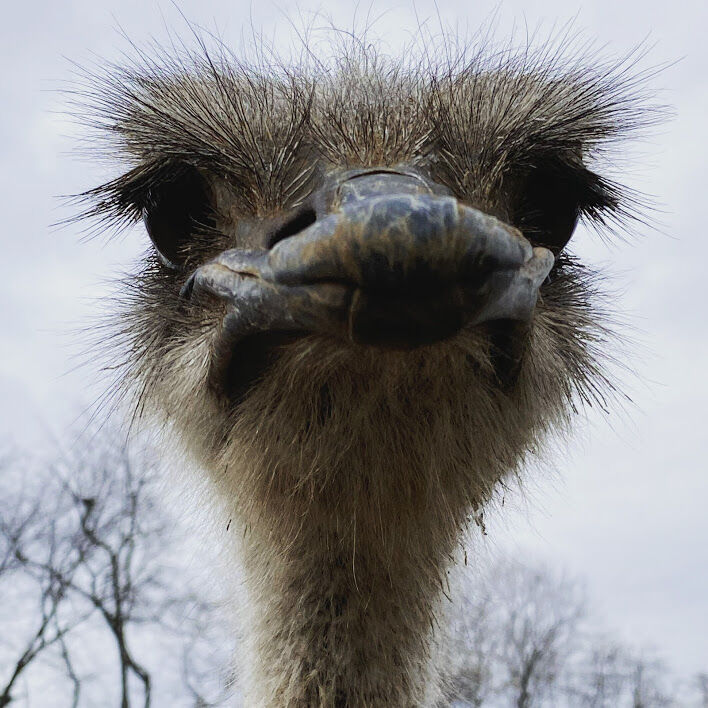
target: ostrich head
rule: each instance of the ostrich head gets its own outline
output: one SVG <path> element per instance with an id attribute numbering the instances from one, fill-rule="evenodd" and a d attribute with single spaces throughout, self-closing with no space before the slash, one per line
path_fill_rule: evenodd
<path id="1" fill-rule="evenodd" d="M 594 275 L 569 254 L 569 241 L 579 218 L 599 226 L 628 212 L 623 191 L 598 170 L 598 157 L 618 138 L 644 120 L 636 75 L 626 63 L 613 67 L 547 51 L 477 55 L 437 65 L 386 60 L 367 49 L 309 69 L 194 56 L 113 70 L 87 89 L 93 117 L 127 167 L 122 176 L 87 193 L 89 213 L 107 222 L 143 219 L 152 246 L 140 273 L 126 281 L 122 315 L 116 319 L 124 360 L 122 384 L 136 394 L 136 409 L 151 411 L 169 423 L 176 440 L 199 462 L 234 521 L 228 534 L 238 546 L 246 593 L 245 689 L 249 705 L 424 705 L 440 697 L 436 653 L 440 596 L 454 549 L 466 527 L 554 428 L 564 427 L 577 401 L 602 397 L 607 381 L 599 355 L 606 339 L 595 301 Z"/>

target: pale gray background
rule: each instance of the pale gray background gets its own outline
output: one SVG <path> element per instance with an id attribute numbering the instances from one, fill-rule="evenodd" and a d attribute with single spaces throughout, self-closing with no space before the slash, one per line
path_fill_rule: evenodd
<path id="1" fill-rule="evenodd" d="M 708 669 L 708 466 L 705 461 L 707 381 L 705 366 L 708 332 L 705 310 L 708 251 L 704 225 L 707 206 L 706 151 L 708 3 L 703 0 L 670 2 L 542 0 L 533 4 L 508 0 L 498 9 L 497 37 L 543 22 L 546 28 L 576 16 L 575 26 L 619 54 L 646 38 L 655 46 L 645 64 L 679 61 L 651 81 L 658 100 L 673 106 L 676 115 L 636 149 L 625 182 L 658 197 L 662 232 L 640 227 L 634 240 L 611 246 L 582 231 L 576 236 L 575 250 L 593 263 L 605 263 L 623 289 L 616 306 L 636 325 L 630 362 L 637 375 L 623 377 L 634 403 L 609 416 L 593 412 L 557 465 L 558 471 L 531 478 L 527 502 L 509 498 L 505 514 L 491 520 L 483 552 L 491 556 L 503 550 L 545 559 L 587 579 L 589 596 L 609 627 L 618 630 L 627 641 L 656 645 L 681 674 Z M 34 445 L 49 429 L 58 433 L 99 396 L 102 388 L 90 366 L 75 370 L 82 347 L 74 330 L 87 325 L 99 299 L 108 292 L 107 278 L 130 265 L 147 243 L 139 229 L 118 240 L 80 243 L 78 227 L 52 231 L 49 224 L 69 215 L 56 196 L 88 188 L 113 173 L 110 167 L 81 162 L 69 154 L 77 131 L 59 112 L 62 102 L 56 91 L 71 73 L 70 59 L 86 64 L 94 54 L 114 60 L 128 47 L 117 26 L 138 43 L 167 37 L 165 27 L 187 36 L 185 23 L 171 3 L 95 0 L 3 4 L 0 32 L 0 204 L 2 208 L 0 304 L 0 432 Z M 294 33 L 286 18 L 318 9 L 328 12 L 339 26 L 351 27 L 356 7 L 348 2 L 329 7 L 314 3 L 184 0 L 178 5 L 190 20 L 215 29 L 235 47 L 251 24 L 285 44 Z M 395 50 L 421 22 L 439 23 L 434 3 L 359 5 L 358 18 L 379 17 L 373 31 Z M 473 29 L 488 19 L 498 3 L 441 0 L 436 4 L 443 22 Z"/>

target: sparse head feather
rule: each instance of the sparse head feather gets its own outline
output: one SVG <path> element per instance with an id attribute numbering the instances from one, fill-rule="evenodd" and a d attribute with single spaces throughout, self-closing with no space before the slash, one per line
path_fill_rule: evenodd
<path id="1" fill-rule="evenodd" d="M 646 86 L 655 69 L 640 70 L 641 48 L 616 61 L 605 60 L 588 46 L 574 47 L 573 36 L 565 33 L 540 46 L 500 49 L 490 47 L 463 48 L 457 55 L 434 59 L 430 48 L 407 51 L 405 59 L 391 59 L 371 46 L 355 43 L 327 62 L 307 55 L 304 61 L 289 64 L 266 55 L 251 64 L 236 60 L 223 46 L 173 54 L 160 50 L 154 57 L 139 51 L 134 63 L 85 74 L 76 89 L 76 114 L 95 131 L 90 150 L 122 161 L 129 171 L 117 179 L 80 195 L 91 205 L 85 214 L 117 226 L 140 215 L 140 195 L 182 163 L 192 165 L 229 180 L 243 212 L 261 214 L 291 206 L 306 194 L 318 165 L 380 165 L 406 162 L 425 166 L 453 188 L 457 196 L 472 203 L 499 200 L 499 191 L 542 163 L 558 163 L 575 170 L 577 181 L 588 183 L 586 214 L 591 220 L 631 216 L 635 197 L 613 181 L 588 171 L 617 140 L 642 131 L 660 119 L 663 111 L 648 104 Z"/>

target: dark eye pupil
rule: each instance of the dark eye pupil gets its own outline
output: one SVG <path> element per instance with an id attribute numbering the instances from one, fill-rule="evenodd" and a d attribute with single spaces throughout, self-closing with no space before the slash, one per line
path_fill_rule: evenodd
<path id="1" fill-rule="evenodd" d="M 523 194 L 514 213 L 514 221 L 530 240 L 551 250 L 556 254 L 562 250 L 571 238 L 579 217 L 582 197 L 576 180 L 559 172 L 542 170 L 534 170 L 528 176 L 524 185 Z"/>
<path id="2" fill-rule="evenodd" d="M 213 220 L 207 188 L 204 179 L 194 167 L 181 167 L 177 173 L 168 180 L 149 191 L 143 211 L 143 219 L 147 232 L 164 263 L 171 267 L 180 267 L 186 258 L 190 239 L 196 229 L 213 226 Z"/>

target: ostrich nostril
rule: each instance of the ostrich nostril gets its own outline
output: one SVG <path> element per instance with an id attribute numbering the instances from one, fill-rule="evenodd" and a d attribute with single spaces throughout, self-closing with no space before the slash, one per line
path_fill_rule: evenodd
<path id="1" fill-rule="evenodd" d="M 269 250 L 282 240 L 299 233 L 316 222 L 317 216 L 315 210 L 309 205 L 303 207 L 288 215 L 279 223 L 275 227 L 268 235 L 266 245 Z"/>

